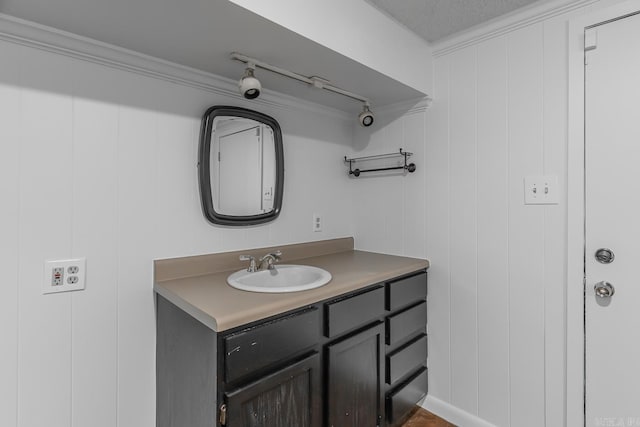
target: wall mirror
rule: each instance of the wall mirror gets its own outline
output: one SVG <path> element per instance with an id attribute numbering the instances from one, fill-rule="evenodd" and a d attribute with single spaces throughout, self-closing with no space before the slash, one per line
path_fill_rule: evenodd
<path id="1" fill-rule="evenodd" d="M 278 122 L 270 116 L 244 108 L 227 106 L 213 106 L 206 111 L 202 120 L 199 147 L 198 172 L 203 212 L 208 221 L 215 224 L 240 226 L 260 224 L 274 220 L 280 213 L 283 194 L 284 166 L 282 136 Z"/>

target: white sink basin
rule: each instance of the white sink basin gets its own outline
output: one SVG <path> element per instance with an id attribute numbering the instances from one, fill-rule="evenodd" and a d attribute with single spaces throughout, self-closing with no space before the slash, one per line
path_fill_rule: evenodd
<path id="1" fill-rule="evenodd" d="M 326 284 L 332 279 L 331 273 L 323 269 L 311 266 L 299 265 L 275 265 L 273 269 L 269 270 L 261 270 L 254 272 L 249 272 L 246 270 L 241 270 L 231 274 L 227 279 L 228 284 L 233 287 L 242 290 L 255 292 L 272 293 L 278 293 L 302 291 L 317 288 Z"/>

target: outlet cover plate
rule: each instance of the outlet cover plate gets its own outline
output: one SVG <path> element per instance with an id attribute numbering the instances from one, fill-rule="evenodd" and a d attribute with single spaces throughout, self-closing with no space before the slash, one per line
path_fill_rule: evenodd
<path id="1" fill-rule="evenodd" d="M 49 260 L 44 262 L 44 273 L 42 291 L 43 294 L 48 294 L 62 292 L 82 290 L 85 289 L 86 265 L 86 258 L 74 258 L 76 259 L 58 260 Z"/>
<path id="2" fill-rule="evenodd" d="M 318 213 L 314 213 L 313 216 L 313 232 L 322 232 L 322 215 Z"/>

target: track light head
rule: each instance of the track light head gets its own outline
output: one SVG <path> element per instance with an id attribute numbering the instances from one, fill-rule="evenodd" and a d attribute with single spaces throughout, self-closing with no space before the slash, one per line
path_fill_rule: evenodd
<path id="1" fill-rule="evenodd" d="M 370 111 L 368 102 L 363 105 L 363 109 L 361 113 L 359 114 L 358 119 L 360 124 L 364 127 L 368 127 L 372 125 L 374 121 L 374 116 L 372 112 Z"/>
<path id="2" fill-rule="evenodd" d="M 239 90 L 242 96 L 247 99 L 255 99 L 260 95 L 262 88 L 260 81 L 254 76 L 254 72 L 255 66 L 249 64 L 245 71 L 244 76 L 239 80 L 238 84 Z"/>

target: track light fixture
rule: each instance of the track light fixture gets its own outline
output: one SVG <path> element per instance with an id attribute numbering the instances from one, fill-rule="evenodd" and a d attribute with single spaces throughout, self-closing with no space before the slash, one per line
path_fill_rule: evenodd
<path id="1" fill-rule="evenodd" d="M 246 99 L 255 99 L 260 95 L 262 88 L 260 81 L 254 76 L 255 65 L 251 63 L 248 63 L 245 72 L 244 76 L 239 80 L 238 84 L 240 92 Z"/>
<path id="2" fill-rule="evenodd" d="M 364 127 L 368 127 L 372 125 L 374 121 L 374 116 L 372 112 L 370 111 L 368 102 L 363 105 L 363 109 L 359 116 L 358 115 L 359 123 Z"/>
<path id="3" fill-rule="evenodd" d="M 356 94 L 342 89 L 332 85 L 329 81 L 315 76 L 307 77 L 269 64 L 236 52 L 231 54 L 231 59 L 239 61 L 248 64 L 244 75 L 240 80 L 238 85 L 241 95 L 248 99 L 255 99 L 260 95 L 262 88 L 258 79 L 254 75 L 255 68 L 260 68 L 292 79 L 300 81 L 316 88 L 330 91 L 345 96 L 363 103 L 363 109 L 358 118 L 360 124 L 364 127 L 368 127 L 372 125 L 374 121 L 374 116 L 370 109 L 370 103 L 368 99 Z"/>

